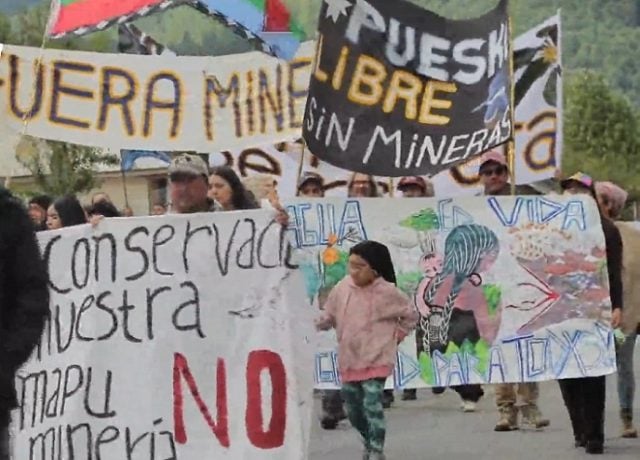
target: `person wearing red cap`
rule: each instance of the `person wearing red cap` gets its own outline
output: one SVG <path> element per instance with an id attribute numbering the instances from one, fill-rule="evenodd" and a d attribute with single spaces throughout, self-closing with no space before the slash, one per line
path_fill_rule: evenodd
<path id="1" fill-rule="evenodd" d="M 588 454 L 602 454 L 604 445 L 604 420 L 606 389 L 606 376 L 559 380 L 560 389 L 571 420 L 576 447 L 585 447 Z M 622 260 L 623 242 L 619 231 L 615 224 L 601 211 L 601 223 L 605 239 L 608 277 L 612 311 L 611 324 L 614 329 L 620 325 L 623 305 Z M 574 194 L 589 195 L 596 200 L 596 194 L 592 178 L 583 173 L 578 173 L 560 182 L 564 194 Z"/>
<path id="2" fill-rule="evenodd" d="M 496 385 L 496 401 L 500 414 L 500 419 L 496 424 L 494 430 L 500 432 L 507 432 L 519 429 L 518 416 L 519 409 L 522 414 L 524 421 L 538 429 L 543 428 L 549 425 L 549 420 L 543 418 L 538 406 L 539 394 L 539 385 L 534 382 L 516 384 L 508 383 Z M 484 196 L 503 196 L 511 194 L 511 186 L 509 182 L 509 173 L 508 164 L 504 155 L 497 151 L 489 151 L 482 156 L 479 172 L 484 188 Z M 517 187 L 516 193 L 527 194 L 523 188 Z M 518 399 L 522 400 L 520 406 L 516 405 Z"/>
<path id="3" fill-rule="evenodd" d="M 396 188 L 401 192 L 403 197 L 407 198 L 420 197 L 434 197 L 434 190 L 431 182 L 419 176 L 406 176 L 401 179 Z"/>
<path id="4" fill-rule="evenodd" d="M 617 374 L 618 394 L 623 438 L 638 438 L 638 432 L 633 423 L 633 408 L 635 389 L 634 364 L 634 352 L 640 321 L 640 285 L 637 281 L 640 277 L 640 259 L 636 256 L 640 250 L 640 232 L 634 224 L 618 220 L 627 200 L 628 194 L 622 188 L 611 182 L 596 182 L 595 189 L 599 206 L 602 213 L 611 220 L 615 220 L 615 224 L 620 232 L 623 246 L 622 259 L 622 276 L 624 309 L 621 322 L 621 330 L 624 335 L 624 340 L 620 343 L 616 342 Z"/>
<path id="5" fill-rule="evenodd" d="M 484 195 L 497 196 L 505 196 L 511 194 L 511 186 L 509 182 L 509 172 L 507 160 L 502 152 L 494 151 L 489 151 L 482 156 L 479 171 L 480 178 L 484 188 Z M 525 189 L 521 187 L 516 187 L 516 194 L 527 194 Z"/>

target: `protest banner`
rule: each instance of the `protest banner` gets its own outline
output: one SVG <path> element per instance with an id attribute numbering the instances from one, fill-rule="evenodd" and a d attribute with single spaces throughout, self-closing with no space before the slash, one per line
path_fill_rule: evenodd
<path id="1" fill-rule="evenodd" d="M 511 86 L 511 78 L 508 66 L 510 49 L 506 0 L 502 0 L 494 10 L 477 19 L 462 21 L 448 20 L 406 1 L 358 0 L 354 2 L 326 1 L 320 14 L 318 46 L 305 114 L 303 135 L 311 151 L 319 158 L 340 167 L 364 173 L 393 177 L 407 175 L 432 175 L 508 141 L 512 133 L 509 95 Z"/>
<path id="2" fill-rule="evenodd" d="M 290 268 L 290 251 L 271 213 L 261 210 L 239 213 L 221 213 L 153 218 L 104 220 L 96 230 L 88 225 L 39 234 L 40 243 L 50 271 L 51 317 L 38 350 L 16 377 L 20 407 L 13 416 L 16 458 L 43 459 L 202 459 L 207 458 L 300 460 L 306 457 L 312 402 L 313 327 L 311 309 L 305 300 L 304 284 L 297 271 Z"/>
<path id="3" fill-rule="evenodd" d="M 292 200 L 285 203 L 290 216 L 289 237 L 297 249 L 296 261 L 306 281 L 308 299 L 317 307 L 320 299 L 346 275 L 349 247 L 361 240 L 377 240 L 387 245 L 392 253 L 399 288 L 412 298 L 421 316 L 418 332 L 421 353 L 416 360 L 416 343 L 407 338 L 401 347 L 394 376 L 387 384 L 399 387 L 444 386 L 478 383 L 528 382 L 603 375 L 615 372 L 615 352 L 610 320 L 611 303 L 609 298 L 605 243 L 596 202 L 588 197 L 556 196 L 552 197 L 471 197 L 441 200 L 431 199 L 348 199 Z M 315 379 L 318 388 L 333 388 L 340 384 L 336 364 L 335 342 L 324 336 L 316 358 Z"/>
<path id="4" fill-rule="evenodd" d="M 562 86 L 560 14 L 550 18 L 516 38 L 514 45 L 516 68 L 515 74 L 517 99 L 514 128 L 516 153 L 515 160 L 515 175 L 517 185 L 528 184 L 552 178 L 560 166 L 562 150 Z M 433 179 L 435 189 L 438 196 L 447 197 L 478 193 L 482 188 L 478 172 L 479 166 L 477 158 L 438 174 Z"/>
<path id="5" fill-rule="evenodd" d="M 56 50 L 11 46 L 5 46 L 0 59 L 0 107 L 3 123 L 14 132 L 27 134 L 36 137 L 117 150 L 197 151 L 202 153 L 252 147 L 299 137 L 306 99 L 313 51 L 313 43 L 304 43 L 295 59 L 287 63 L 258 52 L 216 57 L 143 56 Z"/>

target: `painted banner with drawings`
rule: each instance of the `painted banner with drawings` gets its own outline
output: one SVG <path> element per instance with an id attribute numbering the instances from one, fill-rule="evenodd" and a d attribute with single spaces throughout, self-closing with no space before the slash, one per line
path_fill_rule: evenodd
<path id="1" fill-rule="evenodd" d="M 559 14 L 550 18 L 516 38 L 514 45 L 515 49 L 515 71 L 517 100 L 515 129 L 516 155 L 515 171 L 517 184 L 528 184 L 552 178 L 555 174 L 556 168 L 560 167 L 562 150 L 562 106 L 561 19 Z M 438 196 L 446 197 L 477 193 L 482 189 L 478 172 L 478 158 L 439 174 L 433 178 L 434 186 Z"/>
<path id="2" fill-rule="evenodd" d="M 17 133 L 21 133 L 26 122 L 26 134 L 36 137 L 118 150 L 143 150 L 211 152 L 252 147 L 299 137 L 306 99 L 313 51 L 313 43 L 306 43 L 301 46 L 297 57 L 288 63 L 258 52 L 215 57 L 143 56 L 56 50 L 4 45 L 0 63 L 0 107 L 3 123 Z M 35 65 L 41 56 L 41 65 Z"/>
<path id="3" fill-rule="evenodd" d="M 347 274 L 348 248 L 359 240 L 372 239 L 388 244 L 392 255 L 400 288 L 413 299 L 421 317 L 417 333 L 421 353 L 416 360 L 416 339 L 406 339 L 401 346 L 394 376 L 387 384 L 399 387 L 446 386 L 463 384 L 538 381 L 609 374 L 615 372 L 615 352 L 610 320 L 610 308 L 604 237 L 596 204 L 589 198 L 559 196 L 552 199 L 548 197 L 471 197 L 441 200 L 431 199 L 329 199 L 284 201 L 290 216 L 290 239 L 298 249 L 296 259 L 306 281 L 308 300 L 317 307 L 329 290 Z M 317 388 L 334 388 L 339 382 L 334 338 L 324 335 L 316 357 L 315 378 Z"/>
<path id="4" fill-rule="evenodd" d="M 272 220 L 272 212 L 259 211 L 105 220 L 95 230 L 88 225 L 38 234 L 51 276 L 51 319 L 38 350 L 16 377 L 20 409 L 13 415 L 16 457 L 35 460 L 85 458 L 119 460 L 126 458 L 173 459 L 180 458 L 279 459 L 300 460 L 305 457 L 310 434 L 312 371 L 314 345 L 311 307 L 305 303 L 304 283 L 297 270 L 290 269 L 289 252 L 281 237 L 281 227 Z"/>
<path id="5" fill-rule="evenodd" d="M 325 2 L 320 13 L 318 48 L 305 114 L 303 135 L 310 149 L 316 156 L 337 166 L 364 173 L 394 177 L 408 175 L 431 175 L 451 167 L 505 142 L 512 134 L 510 100 L 511 78 L 508 65 L 510 49 L 508 26 L 507 0 L 501 0 L 494 9 L 479 18 L 454 22 L 403 0 L 359 0 L 355 2 Z"/>

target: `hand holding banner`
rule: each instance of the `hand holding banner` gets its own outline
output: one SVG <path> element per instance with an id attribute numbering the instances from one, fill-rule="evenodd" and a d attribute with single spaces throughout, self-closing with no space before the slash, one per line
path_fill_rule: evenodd
<path id="1" fill-rule="evenodd" d="M 87 224 L 37 235 L 50 273 L 51 315 L 41 341 L 31 360 L 18 372 L 16 384 L 20 407 L 12 418 L 15 450 L 19 458 L 188 459 L 220 458 L 262 460 L 300 460 L 307 449 L 312 406 L 313 336 L 311 308 L 305 302 L 304 284 L 289 262 L 289 254 L 270 211 L 163 216 L 159 218 L 105 219 L 96 230 Z"/>

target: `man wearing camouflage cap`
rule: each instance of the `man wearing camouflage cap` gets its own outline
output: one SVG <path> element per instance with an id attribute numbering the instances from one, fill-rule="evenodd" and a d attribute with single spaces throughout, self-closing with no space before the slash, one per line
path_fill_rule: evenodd
<path id="1" fill-rule="evenodd" d="M 193 154 L 182 154 L 173 159 L 168 169 L 169 182 L 170 188 L 170 213 L 181 214 L 219 211 L 222 209 L 219 204 L 207 196 L 209 186 L 208 181 L 209 172 L 207 164 L 200 156 Z"/>

